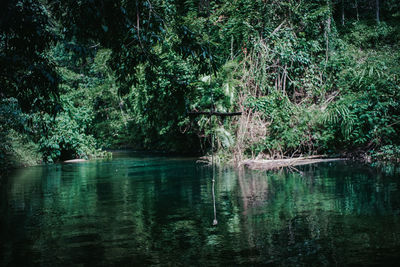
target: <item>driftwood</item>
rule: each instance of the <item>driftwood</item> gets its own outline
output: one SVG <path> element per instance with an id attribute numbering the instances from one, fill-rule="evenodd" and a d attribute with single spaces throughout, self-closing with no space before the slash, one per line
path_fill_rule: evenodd
<path id="1" fill-rule="evenodd" d="M 318 163 L 325 162 L 339 161 L 348 160 L 345 158 L 321 158 L 321 156 L 313 156 L 309 157 L 302 157 L 287 159 L 265 160 L 245 160 L 241 162 L 241 165 L 246 167 L 250 169 L 261 170 L 266 170 L 275 169 L 283 167 L 289 167 L 303 165 Z"/>

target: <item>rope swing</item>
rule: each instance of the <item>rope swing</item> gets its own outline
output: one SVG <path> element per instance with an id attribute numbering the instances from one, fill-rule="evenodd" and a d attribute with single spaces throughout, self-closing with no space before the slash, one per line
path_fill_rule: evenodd
<path id="1" fill-rule="evenodd" d="M 195 111 L 187 112 L 188 116 L 193 116 L 206 115 L 210 117 L 210 125 L 212 122 L 211 118 L 214 116 L 221 117 L 233 116 L 237 116 L 242 114 L 242 112 L 219 112 L 214 110 L 215 103 L 214 102 L 213 91 L 211 87 L 211 80 L 213 71 L 212 66 L 212 58 L 209 37 L 207 41 L 208 55 L 209 60 L 208 65 L 210 78 L 208 79 L 209 83 L 209 91 L 211 100 L 211 104 L 210 111 Z M 213 226 L 216 226 L 218 224 L 216 207 L 215 188 L 215 172 L 214 151 L 215 133 L 211 128 L 211 154 L 212 186 L 213 213 L 214 212 Z M 210 8 L 208 3 L 207 10 L 208 15 L 207 18 L 207 26 L 210 25 Z M 208 27 L 208 34 L 210 37 L 210 27 Z"/>

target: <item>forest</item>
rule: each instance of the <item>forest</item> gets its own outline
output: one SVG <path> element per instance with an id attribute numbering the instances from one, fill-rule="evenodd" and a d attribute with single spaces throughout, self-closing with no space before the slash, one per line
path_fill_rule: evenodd
<path id="1" fill-rule="evenodd" d="M 396 0 L 179 0 L 2 0 L 0 7 L 0 169 L 63 161 L 67 159 L 109 157 L 109 149 L 129 149 L 204 156 L 215 151 L 219 162 L 235 163 L 250 158 L 275 159 L 317 154 L 345 156 L 365 160 L 400 161 L 400 2 Z M 190 116 L 191 112 L 241 112 L 241 116 Z"/>

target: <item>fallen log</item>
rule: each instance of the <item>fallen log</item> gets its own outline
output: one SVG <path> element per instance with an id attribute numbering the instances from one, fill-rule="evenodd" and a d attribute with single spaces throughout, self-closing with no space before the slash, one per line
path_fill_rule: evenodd
<path id="1" fill-rule="evenodd" d="M 67 163 L 71 163 L 80 162 L 84 162 L 88 160 L 82 159 L 73 159 L 71 160 L 66 160 L 62 162 Z"/>
<path id="2" fill-rule="evenodd" d="M 327 162 L 339 161 L 348 160 L 345 158 L 315 158 L 315 155 L 310 157 L 304 157 L 287 159 L 265 160 L 246 160 L 242 161 L 240 165 L 255 170 L 266 170 L 275 169 L 283 167 L 290 167 L 295 166 L 312 164 L 316 163 Z"/>
<path id="3" fill-rule="evenodd" d="M 207 115 L 211 116 L 214 115 L 222 117 L 233 116 L 237 116 L 242 115 L 242 112 L 225 112 L 207 111 L 191 111 L 193 112 L 188 112 L 186 113 L 190 116 Z"/>

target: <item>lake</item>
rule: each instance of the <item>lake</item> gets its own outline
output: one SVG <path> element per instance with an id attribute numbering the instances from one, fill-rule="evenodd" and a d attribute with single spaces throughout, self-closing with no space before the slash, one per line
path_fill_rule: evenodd
<path id="1" fill-rule="evenodd" d="M 97 160 L 85 162 L 25 168 L 16 171 L 4 181 L 0 189 L 0 266 L 27 266 L 34 265 L 49 266 L 66 265 L 81 266 L 140 265 L 209 266 L 268 265 L 279 266 L 308 265 L 396 265 L 400 260 L 400 168 L 393 166 L 381 168 L 349 161 L 317 164 L 273 171 L 254 171 L 229 168 L 217 168 L 215 178 L 215 201 L 217 225 L 213 225 L 214 215 L 211 168 L 197 163 L 194 158 L 178 158 L 119 153 L 111 160 Z"/>

